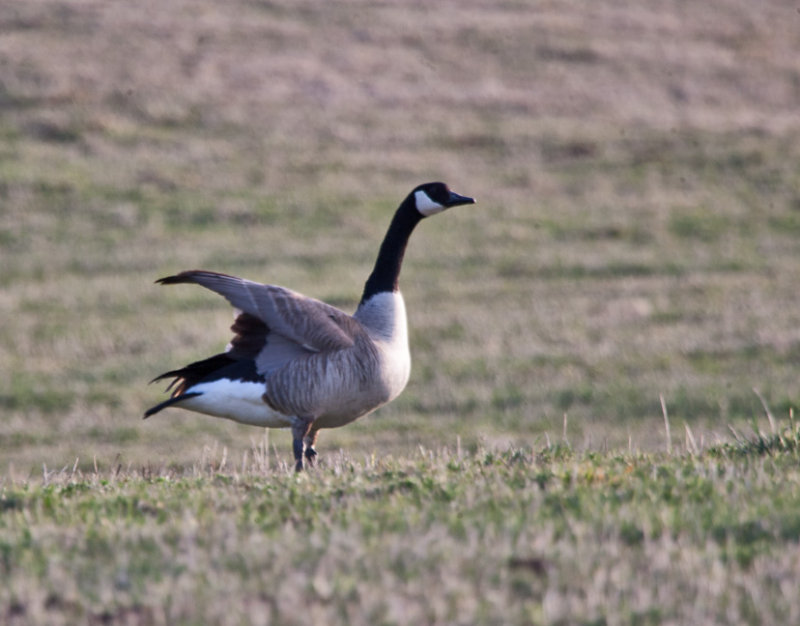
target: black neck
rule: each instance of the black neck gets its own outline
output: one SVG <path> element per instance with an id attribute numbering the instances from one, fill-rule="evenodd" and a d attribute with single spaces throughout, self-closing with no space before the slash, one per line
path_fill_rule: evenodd
<path id="1" fill-rule="evenodd" d="M 398 290 L 398 280 L 406 247 L 411 233 L 422 217 L 413 204 L 414 202 L 413 196 L 409 196 L 400 206 L 395 214 L 382 243 L 374 268 L 365 285 L 361 300 L 362 304 L 377 293 L 386 292 L 393 292 Z"/>

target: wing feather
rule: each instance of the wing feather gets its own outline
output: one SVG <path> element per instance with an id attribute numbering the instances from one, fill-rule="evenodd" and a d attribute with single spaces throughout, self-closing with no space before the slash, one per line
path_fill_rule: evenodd
<path id="1" fill-rule="evenodd" d="M 349 348 L 354 345 L 353 333 L 355 329 L 350 316 L 330 305 L 280 286 L 262 284 L 224 274 L 201 270 L 191 270 L 156 281 L 162 284 L 195 283 L 221 295 L 235 308 L 260 320 L 266 325 L 270 334 L 275 333 L 307 350 L 319 352 Z"/>

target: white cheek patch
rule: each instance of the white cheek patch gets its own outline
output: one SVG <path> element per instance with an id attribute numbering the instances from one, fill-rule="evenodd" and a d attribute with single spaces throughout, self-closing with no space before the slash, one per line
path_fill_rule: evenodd
<path id="1" fill-rule="evenodd" d="M 414 196 L 417 210 L 424 216 L 427 217 L 438 213 L 446 209 L 446 207 L 433 201 L 425 192 L 420 190 L 415 192 Z"/>

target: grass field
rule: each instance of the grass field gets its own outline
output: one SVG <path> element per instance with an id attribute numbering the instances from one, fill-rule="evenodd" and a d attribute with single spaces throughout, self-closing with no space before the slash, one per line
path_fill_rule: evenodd
<path id="1" fill-rule="evenodd" d="M 789 431 L 757 441 L 717 447 L 700 456 L 576 453 L 562 443 L 534 453 L 519 448 L 497 452 L 415 451 L 397 459 L 357 461 L 341 454 L 317 471 L 300 476 L 270 468 L 261 455 L 239 469 L 212 455 L 181 471 L 64 472 L 3 488 L 0 563 L 5 581 L 1 591 L 6 623 L 243 624 L 345 623 L 350 624 L 623 624 L 797 623 L 800 613 L 796 587 L 799 560 L 800 430 Z"/>
<path id="2" fill-rule="evenodd" d="M 0 4 L 0 552 L 0 622 L 20 623 L 497 623 L 798 623 L 800 503 L 795 407 L 800 396 L 800 113 L 800 13 L 787 2 L 514 2 L 387 3 L 253 0 L 108 3 L 97 0 L 14 0 Z M 232 316 L 224 300 L 200 289 L 155 286 L 158 277 L 197 266 L 287 286 L 352 311 L 393 209 L 414 185 L 438 178 L 480 201 L 423 223 L 412 238 L 401 280 L 410 315 L 413 370 L 408 389 L 396 402 L 352 426 L 321 434 L 321 468 L 298 478 L 289 471 L 290 437 L 176 410 L 142 422 L 142 411 L 165 397 L 152 376 L 223 348 Z"/>

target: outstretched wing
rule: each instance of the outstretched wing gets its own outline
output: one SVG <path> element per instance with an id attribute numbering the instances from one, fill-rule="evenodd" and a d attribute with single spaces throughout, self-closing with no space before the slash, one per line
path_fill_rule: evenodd
<path id="1" fill-rule="evenodd" d="M 348 316 L 338 309 L 320 301 L 279 286 L 267 285 L 223 274 L 200 270 L 191 270 L 156 281 L 161 284 L 193 283 L 198 284 L 223 296 L 237 309 L 242 312 L 237 318 L 232 329 L 236 335 L 229 347 L 229 352 L 234 351 L 250 356 L 257 345 L 263 346 L 265 340 L 287 350 L 295 350 L 299 347 L 307 351 L 317 352 L 342 349 L 353 346 L 352 324 Z M 260 328 L 255 320 L 261 321 L 266 328 Z M 295 346 L 286 346 L 287 342 Z"/>

